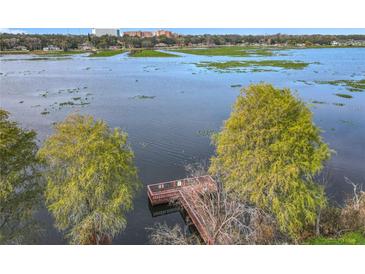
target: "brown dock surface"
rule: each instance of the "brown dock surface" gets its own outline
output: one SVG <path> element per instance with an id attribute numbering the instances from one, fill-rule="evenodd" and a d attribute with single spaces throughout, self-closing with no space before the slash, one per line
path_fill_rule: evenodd
<path id="1" fill-rule="evenodd" d="M 186 212 L 199 233 L 201 237 L 206 244 L 214 244 L 214 240 L 210 236 L 207 229 L 205 217 L 203 213 L 194 206 L 195 203 L 190 199 L 194 199 L 194 195 L 186 195 L 186 193 L 197 193 L 203 191 L 216 191 L 217 187 L 215 181 L 208 175 L 205 176 L 195 177 L 148 185 L 147 188 L 147 192 L 149 200 L 152 205 L 166 204 L 171 202 L 178 201 Z M 185 192 L 191 190 L 199 190 L 198 191 Z"/>

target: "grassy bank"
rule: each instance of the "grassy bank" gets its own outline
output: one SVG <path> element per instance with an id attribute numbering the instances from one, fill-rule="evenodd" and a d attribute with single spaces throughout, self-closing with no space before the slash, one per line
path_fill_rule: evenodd
<path id="1" fill-rule="evenodd" d="M 29 51 L 0 51 L 0 55 L 15 55 L 24 54 L 28 54 L 31 52 Z"/>
<path id="2" fill-rule="evenodd" d="M 311 239 L 306 242 L 305 243 L 305 244 L 316 245 L 365 245 L 365 236 L 360 232 L 350 232 L 338 237 L 326 237 L 320 236 L 322 237 L 316 237 Z"/>
<path id="3" fill-rule="evenodd" d="M 231 47 L 227 47 L 205 48 L 184 48 L 173 50 L 171 51 L 178 52 L 195 55 L 218 56 L 227 56 L 244 57 L 253 55 L 264 56 L 272 56 L 273 54 L 271 49 L 258 48 L 242 47 L 233 46 Z"/>
<path id="4" fill-rule="evenodd" d="M 124 50 L 111 50 L 99 51 L 95 53 L 90 54 L 89 57 L 109 57 L 121 54 L 126 52 L 126 50 L 122 49 Z"/>
<path id="5" fill-rule="evenodd" d="M 36 50 L 38 51 L 33 51 L 29 52 L 29 53 L 37 55 L 55 56 L 64 55 L 70 55 L 83 54 L 87 52 L 83 51 L 78 51 L 74 50 L 70 51 L 50 51 Z"/>
<path id="6" fill-rule="evenodd" d="M 302 69 L 308 66 L 310 63 L 301 62 L 297 61 L 295 62 L 291 61 L 279 60 L 264 60 L 262 61 L 238 61 L 216 62 L 203 62 L 195 64 L 199 67 L 202 67 L 210 69 L 228 71 L 243 68 L 256 67 L 269 67 L 289 69 Z"/>
<path id="7" fill-rule="evenodd" d="M 129 56 L 134 57 L 179 57 L 179 56 L 174 54 L 168 53 L 163 52 L 154 50 L 135 50 L 130 52 Z"/>

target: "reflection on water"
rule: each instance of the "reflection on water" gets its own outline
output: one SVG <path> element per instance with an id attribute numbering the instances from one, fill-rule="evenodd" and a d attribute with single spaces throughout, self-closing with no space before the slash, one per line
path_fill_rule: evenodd
<path id="1" fill-rule="evenodd" d="M 52 123 L 62 120 L 68 113 L 75 112 L 92 115 L 99 119 L 104 119 L 113 127 L 120 127 L 128 132 L 131 145 L 135 153 L 136 161 L 141 179 L 145 185 L 185 177 L 184 166 L 210 157 L 214 151 L 207 133 L 219 130 L 224 120 L 228 118 L 232 104 L 239 93 L 240 85 L 244 86 L 262 81 L 266 81 L 280 87 L 289 87 L 297 92 L 298 96 L 310 104 L 314 114 L 315 123 L 322 128 L 325 141 L 336 151 L 329 164 L 332 179 L 329 188 L 329 194 L 335 199 L 340 200 L 349 189 L 343 179 L 345 175 L 357 183 L 365 183 L 365 92 L 349 92 L 345 87 L 318 83 L 322 81 L 341 80 L 357 80 L 365 78 L 365 49 L 309 49 L 283 51 L 276 57 L 223 57 L 195 56 L 182 54 L 183 58 L 129 58 L 124 54 L 107 58 L 90 58 L 80 55 L 62 61 L 53 59 L 27 61 L 21 59 L 34 57 L 28 56 L 0 56 L 0 106 L 11 112 L 13 118 L 18 121 L 25 127 L 37 130 L 40 142 L 52 132 Z M 128 224 L 126 230 L 113 240 L 117 244 L 145 244 L 149 240 L 145 228 L 159 222 L 165 222 L 169 225 L 183 224 L 183 219 L 178 211 L 165 215 L 158 211 L 150 211 L 146 194 L 144 189 L 136 196 L 134 210 L 128 214 Z M 241 73 L 220 73 L 196 67 L 194 63 L 205 61 L 223 61 L 232 60 L 260 60 L 269 59 L 296 60 L 313 63 L 303 70 L 282 70 Z M 45 222 L 46 230 L 42 243 L 64 243 L 63 236 L 52 227 L 52 219 L 45 210 L 39 213 L 39 218 Z M 352 99 L 337 97 L 335 93 L 344 93 L 352 95 Z M 9 58 L 13 61 L 2 61 Z"/>

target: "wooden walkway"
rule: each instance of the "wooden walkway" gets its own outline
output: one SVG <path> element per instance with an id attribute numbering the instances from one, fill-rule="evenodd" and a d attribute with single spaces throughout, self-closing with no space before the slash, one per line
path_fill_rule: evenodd
<path id="1" fill-rule="evenodd" d="M 208 175 L 203 176 L 178 180 L 153 184 L 147 186 L 147 195 L 152 206 L 174 202 L 179 202 L 186 212 L 203 240 L 207 244 L 214 244 L 214 242 L 207 230 L 205 217 L 201 211 L 194 207 L 194 202 L 190 200 L 195 198 L 193 195 L 185 195 L 186 191 L 192 190 L 207 191 L 216 191 L 217 187 L 215 181 Z"/>

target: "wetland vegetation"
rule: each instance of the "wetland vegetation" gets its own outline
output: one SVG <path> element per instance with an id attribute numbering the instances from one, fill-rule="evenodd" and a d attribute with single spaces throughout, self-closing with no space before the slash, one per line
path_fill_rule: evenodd
<path id="1" fill-rule="evenodd" d="M 160 51 L 156 50 L 143 49 L 141 50 L 134 50 L 130 51 L 129 56 L 134 57 L 179 57 L 178 55 L 170 53 Z"/>
<path id="2" fill-rule="evenodd" d="M 346 89 L 352 92 L 361 92 L 365 91 L 365 79 L 360 79 L 362 80 L 339 80 L 321 81 L 316 81 L 316 83 L 321 84 L 325 84 L 337 86 L 342 86 L 346 87 Z"/>
<path id="3" fill-rule="evenodd" d="M 353 96 L 348 94 L 339 93 L 335 93 L 336 96 L 344 98 L 349 99 L 353 98 Z"/>
<path id="4" fill-rule="evenodd" d="M 198 55 L 213 56 L 229 56 L 236 57 L 259 56 L 270 56 L 274 55 L 273 51 L 271 49 L 267 48 L 240 47 L 238 46 L 232 46 L 228 47 L 223 47 L 201 48 L 184 48 L 173 50 L 171 51 L 178 52 L 188 54 Z"/>
<path id="5" fill-rule="evenodd" d="M 303 69 L 311 64 L 309 63 L 298 61 L 276 60 L 265 60 L 255 61 L 251 61 L 236 61 L 214 62 L 204 62 L 196 63 L 195 66 L 219 71 L 223 71 L 228 72 L 232 70 L 237 71 L 245 71 L 244 68 L 253 68 L 254 71 L 258 67 L 269 67 L 285 69 L 291 69 L 298 70 Z M 260 69 L 257 71 L 256 72 L 260 71 Z"/>
<path id="6" fill-rule="evenodd" d="M 221 145 L 214 143 L 220 149 L 219 156 L 237 155 L 237 159 L 244 159 L 235 151 L 225 151 L 224 142 L 237 137 L 236 147 L 244 147 L 234 130 L 236 125 L 241 131 L 246 128 L 235 118 L 226 120 L 240 89 L 266 80 L 275 84 L 274 94 L 288 86 L 292 92 L 296 91 L 306 107 L 312 106 L 313 121 L 324 130 L 320 132 L 321 140 L 328 142 L 338 152 L 330 162 L 336 169 L 330 195 L 340 195 L 345 192 L 342 185 L 344 175 L 349 175 L 356 180 L 363 177 L 361 149 L 363 145 L 364 128 L 361 116 L 365 94 L 347 92 L 343 87 L 349 83 L 342 82 L 337 85 L 326 86 L 315 82 L 319 79 L 336 79 L 333 75 L 341 75 L 341 79 L 360 77 L 359 72 L 365 71 L 362 64 L 359 69 L 350 61 L 361 59 L 361 51 L 357 49 L 331 50 L 331 58 L 321 50 L 288 51 L 285 60 L 268 60 L 262 57 L 236 58 L 218 55 L 206 57 L 202 55 L 184 55 L 179 59 L 150 58 L 140 59 L 124 57 L 95 59 L 72 56 L 65 62 L 50 64 L 45 62 L 54 56 L 39 56 L 39 62 L 25 62 L 23 57 L 11 56 L 19 62 L 2 63 L 0 75 L 4 100 L 1 107 L 11 110 L 13 118 L 36 130 L 39 134 L 39 144 L 54 133 L 49 126 L 59 124 L 69 113 L 76 112 L 101 117 L 113 126 L 128 129 L 131 138 L 130 147 L 135 150 L 136 163 L 143 178 L 150 181 L 170 180 L 187 176 L 183 169 L 184 164 L 206 159 L 210 160 L 213 155 L 210 137 L 221 135 Z M 145 191 L 135 198 L 135 211 L 125 216 L 128 224 L 123 233 L 115 237 L 113 242 L 117 244 L 144 244 L 148 241 L 145 230 L 155 222 L 146 204 Z M 303 228 L 301 232 L 296 232 L 297 217 L 296 210 L 305 211 L 308 217 L 298 221 L 313 224 L 313 207 L 302 209 L 294 198 L 289 202 L 296 208 L 287 220 L 280 219 L 280 207 L 272 208 L 266 203 L 264 209 L 270 211 L 270 220 L 290 221 L 291 233 L 299 234 L 298 243 L 318 242 L 312 226 Z M 328 233 L 325 214 L 320 223 L 320 239 L 331 241 L 346 237 L 341 230 L 348 229 L 357 234 L 358 228 L 349 227 L 353 220 L 345 222 L 343 217 L 331 218 L 343 226 L 335 232 Z M 46 233 L 48 243 L 76 242 L 81 239 L 55 233 L 52 221 L 45 220 L 48 226 Z M 275 117 L 276 111 L 286 118 L 283 103 L 275 106 L 267 104 L 268 111 L 275 107 L 275 112 L 259 111 L 263 118 L 258 123 L 272 124 L 265 117 Z M 206 71 L 196 66 L 204 61 L 210 63 L 240 62 L 237 67 L 229 63 L 224 69 Z M 247 141 L 251 138 L 264 138 L 267 134 L 260 134 L 266 127 L 257 128 L 253 126 L 248 129 Z M 176 215 L 160 216 L 162 222 L 176 223 L 184 221 Z M 286 148 L 285 143 L 272 147 L 270 153 L 257 154 L 260 159 Z M 244 116 L 248 123 L 253 112 L 257 112 L 256 100 L 251 100 L 252 105 Z M 352 101 L 335 97 L 336 91 L 353 95 Z M 72 235 L 78 237 L 78 225 L 68 224 L 67 230 L 76 229 Z M 228 121 L 223 127 L 233 130 L 225 134 L 219 131 L 223 121 Z M 311 129 L 307 114 L 305 116 L 306 129 Z M 247 69 L 247 74 L 240 74 L 234 69 Z M 265 196 L 254 203 L 264 205 Z M 289 68 L 293 63 L 304 63 L 295 68 Z M 222 75 L 215 72 L 223 70 L 232 72 Z M 348 63 L 332 56 L 342 56 Z M 312 66 L 314 61 L 320 62 L 321 66 Z M 245 110 L 237 104 L 238 113 Z M 226 178 L 227 186 L 231 186 L 230 178 Z M 58 223 L 66 216 L 57 216 Z M 70 197 L 56 197 L 62 200 L 66 201 Z M 264 226 L 278 231 L 276 226 Z M 297 117 L 294 111 L 289 120 Z M 271 138 L 259 140 L 265 142 L 276 138 Z M 289 169 L 283 168 L 283 177 Z M 99 119 L 89 123 L 98 124 Z M 269 243 L 272 238 L 267 238 L 265 243 Z M 287 139 L 294 138 L 288 133 Z M 336 201 L 343 199 L 336 196 Z M 250 73 L 262 71 L 267 73 Z M 117 227 L 116 231 L 124 231 Z M 322 191 L 318 197 L 322 198 Z M 318 189 L 314 187 L 309 191 Z"/>
<path id="7" fill-rule="evenodd" d="M 121 50 L 102 50 L 95 53 L 90 54 L 89 57 L 109 57 L 121 54 L 126 52 L 127 51 L 123 49 Z"/>

